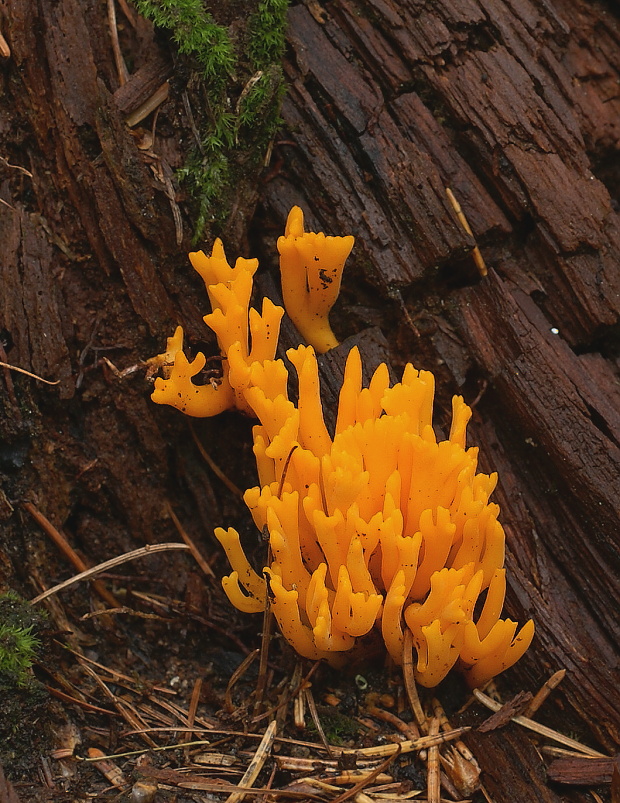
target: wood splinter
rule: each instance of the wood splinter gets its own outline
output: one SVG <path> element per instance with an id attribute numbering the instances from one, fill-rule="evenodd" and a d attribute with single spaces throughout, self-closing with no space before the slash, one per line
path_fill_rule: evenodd
<path id="1" fill-rule="evenodd" d="M 465 232 L 474 239 L 474 247 L 472 251 L 472 257 L 480 275 L 483 277 L 487 276 L 488 270 L 479 248 L 475 242 L 475 238 L 468 221 L 459 203 L 450 188 L 446 188 L 446 193 L 460 223 Z"/>

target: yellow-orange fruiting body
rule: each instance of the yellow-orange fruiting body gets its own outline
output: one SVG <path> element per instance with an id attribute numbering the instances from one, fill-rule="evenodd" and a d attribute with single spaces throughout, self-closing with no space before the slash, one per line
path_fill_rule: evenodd
<path id="1" fill-rule="evenodd" d="M 472 685 L 479 685 L 514 663 L 526 651 L 534 632 L 530 621 L 516 634 L 517 623 L 499 619 L 505 595 L 504 532 L 497 519 L 499 507 L 488 500 L 498 478 L 477 472 L 477 448 L 465 448 L 465 431 L 471 412 L 460 397 L 454 397 L 451 433 L 447 440 L 438 442 L 432 427 L 434 375 L 407 365 L 401 382 L 391 386 L 385 365 L 376 370 L 369 388 L 362 389 L 362 364 L 357 348 L 350 352 L 340 395 L 335 435 L 329 434 L 323 421 L 316 358 L 312 348 L 303 346 L 286 353 L 298 372 L 299 404 L 288 400 L 281 362 L 252 366 L 252 381 L 245 397 L 261 422 L 254 430 L 255 452 L 261 485 L 247 491 L 244 497 L 259 530 L 268 529 L 273 562 L 263 569 L 269 584 L 272 609 L 284 636 L 302 656 L 337 661 L 376 628 L 380 632 L 395 663 L 403 662 L 404 628 L 410 628 L 417 653 L 416 678 L 422 685 L 435 686 L 455 664 L 461 668 Z M 223 583 L 230 600 L 243 610 L 263 610 L 268 587 L 242 554 L 235 530 L 216 530 L 234 571 Z M 487 590 L 482 612 L 474 614 L 477 599 Z"/>
<path id="2" fill-rule="evenodd" d="M 207 363 L 201 352 L 191 362 L 184 356 L 182 328 L 168 341 L 166 351 L 148 362 L 162 369 L 163 377 L 156 380 L 153 401 L 172 405 L 192 416 L 212 415 L 234 406 L 259 418 L 252 435 L 260 485 L 245 492 L 245 501 L 259 530 L 268 532 L 271 558 L 260 574 L 249 565 L 235 529 L 215 529 L 233 570 L 222 582 L 231 603 L 244 612 L 259 613 L 269 602 L 284 637 L 302 656 L 341 664 L 370 634 L 380 634 L 394 662 L 403 663 L 406 630 L 410 630 L 416 655 L 414 672 L 421 685 L 436 686 L 455 665 L 464 672 L 471 686 L 479 685 L 518 661 L 531 642 L 535 628 L 530 620 L 517 633 L 517 623 L 500 618 L 505 596 L 504 531 L 498 520 L 499 506 L 489 501 L 498 477 L 477 472 L 477 448 L 466 448 L 466 427 L 472 412 L 461 397 L 453 397 L 450 437 L 438 442 L 432 426 L 434 376 L 407 364 L 400 382 L 391 386 L 387 365 L 379 365 L 367 388 L 362 387 L 362 362 L 356 347 L 348 354 L 333 435 L 323 420 L 316 352 L 337 346 L 327 316 L 337 296 L 344 264 L 354 239 L 304 232 L 302 211 L 295 207 L 289 215 L 285 236 L 278 239 L 286 311 L 309 344 L 286 352 L 298 376 L 298 403 L 288 398 L 288 370 L 282 360 L 274 360 L 283 310 L 264 298 L 261 315 L 249 306 L 257 260 L 239 259 L 231 269 L 218 239 L 209 258 L 202 252 L 190 254 L 191 262 L 204 279 L 213 311 L 203 319 L 217 336 L 222 358 L 221 379 L 198 386 L 192 381 Z"/>
<path id="3" fill-rule="evenodd" d="M 211 257 L 201 251 L 189 254 L 191 263 L 204 280 L 213 311 L 204 317 L 204 321 L 216 334 L 222 358 L 221 376 L 198 386 L 192 380 L 205 368 L 206 358 L 200 351 L 190 363 L 183 353 L 183 329 L 178 327 L 173 338 L 168 338 L 167 351 L 150 361 L 163 367 L 164 377 L 156 379 L 151 398 L 154 402 L 173 406 L 190 416 L 201 417 L 213 416 L 233 406 L 250 415 L 252 411 L 245 401 L 244 391 L 249 385 L 250 368 L 253 363 L 275 358 L 283 309 L 267 299 L 263 299 L 262 312 L 249 308 L 254 276 L 259 260 L 238 258 L 234 268 L 228 264 L 221 241 L 216 239 Z"/>
<path id="4" fill-rule="evenodd" d="M 338 345 L 338 341 L 332 331 L 328 319 L 328 315 L 339 294 L 343 269 L 354 243 L 354 237 L 327 236 L 323 233 L 305 232 L 303 212 L 299 207 L 293 207 L 289 214 L 284 236 L 279 238 L 277 245 L 280 256 L 281 281 L 284 305 L 288 314 L 302 336 L 320 354 Z"/>

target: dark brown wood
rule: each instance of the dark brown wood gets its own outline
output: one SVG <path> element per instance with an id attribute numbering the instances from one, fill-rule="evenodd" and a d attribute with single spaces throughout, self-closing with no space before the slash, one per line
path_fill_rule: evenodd
<path id="1" fill-rule="evenodd" d="M 19 803 L 19 798 L 12 784 L 7 779 L 4 773 L 2 766 L 0 766 L 0 803 Z"/>
<path id="2" fill-rule="evenodd" d="M 529 687 L 562 666 L 569 672 L 559 694 L 572 718 L 609 748 L 620 740 L 620 710 L 618 664 L 620 403 L 615 337 L 619 306 L 617 182 L 604 166 L 620 135 L 619 97 L 609 78 L 618 75 L 619 18 L 606 5 L 527 2 L 404 3 L 343 0 L 328 5 L 322 19 L 302 4 L 291 9 L 291 53 L 287 66 L 291 87 L 282 112 L 290 128 L 281 147 L 282 169 L 264 193 L 271 214 L 280 217 L 291 203 L 300 203 L 312 224 L 357 236 L 349 282 L 369 298 L 368 285 L 387 299 L 382 326 L 399 360 L 409 360 L 438 374 L 440 423 L 446 424 L 449 393 L 459 391 L 477 402 L 469 442 L 480 445 L 482 466 L 499 472 L 498 499 L 508 537 L 509 609 L 519 620 L 532 615 L 538 628 L 534 647 L 512 674 Z M 463 257 L 473 246 L 445 200 L 448 185 L 460 202 L 491 269 L 487 279 L 476 279 L 473 262 Z M 404 299 L 422 337 L 411 330 L 399 300 Z"/>
<path id="3" fill-rule="evenodd" d="M 522 691 L 510 700 L 505 703 L 497 712 L 486 719 L 477 729 L 479 733 L 488 733 L 499 728 L 503 727 L 510 722 L 513 717 L 523 713 L 532 699 L 533 695 L 529 692 Z"/>
<path id="4" fill-rule="evenodd" d="M 614 769 L 617 773 L 618 757 L 614 758 L 577 758 L 559 758 L 552 761 L 547 770 L 547 775 L 550 780 L 560 783 L 574 785 L 596 786 L 611 783 Z"/>
<path id="5" fill-rule="evenodd" d="M 451 394 L 460 392 L 476 409 L 468 432 L 484 470 L 500 473 L 496 498 L 507 535 L 508 613 L 520 621 L 533 616 L 538 634 L 526 657 L 497 682 L 505 700 L 524 688 L 533 691 L 556 669 L 567 668 L 567 677 L 539 713 L 543 721 L 611 754 L 620 744 L 618 649 L 620 450 L 618 318 L 620 307 L 618 145 L 620 138 L 620 26 L 616 5 L 595 0 L 335 0 L 324 5 L 302 2 L 291 7 L 284 123 L 262 191 L 262 207 L 249 236 L 265 270 L 274 267 L 275 240 L 293 203 L 303 206 L 309 227 L 357 237 L 332 323 L 340 336 L 361 345 L 369 365 L 386 354 L 385 335 L 396 374 L 408 359 L 437 375 L 437 428 L 448 429 Z M 0 393 L 0 581 L 34 597 L 33 575 L 51 584 L 68 570 L 19 508 L 21 499 L 30 499 L 93 563 L 148 542 L 178 538 L 164 503 L 169 499 L 184 526 L 221 575 L 225 568 L 211 530 L 221 524 L 237 526 L 254 543 L 247 511 L 208 473 L 179 414 L 152 405 L 140 371 L 121 381 L 102 363 L 102 355 L 124 370 L 159 351 L 176 323 L 184 324 L 191 347 L 214 345 L 200 318 L 207 311 L 204 290 L 186 262 L 190 228 L 182 192 L 171 180 L 195 141 L 182 101 L 182 79 L 160 111 L 153 151 L 140 150 L 123 117 L 149 93 L 175 60 L 145 23 L 124 45 L 138 54 L 130 81 L 121 88 L 114 63 L 105 4 L 89 0 L 0 0 L 0 26 L 11 56 L 0 63 L 3 108 L 0 123 L 0 330 L 8 332 L 7 361 L 61 383 L 54 390 L 13 374 L 14 395 Z M 483 780 L 495 801 L 560 800 L 550 789 L 531 737 L 511 724 L 498 732 L 467 737 L 484 768 Z M 238 485 L 254 484 L 249 421 L 227 414 L 195 426 L 210 455 Z M 166 556 L 152 562 L 182 599 L 189 558 Z M 490 269 L 488 277 L 480 279 L 470 256 L 475 240 L 464 231 L 444 190 L 453 189 Z M 345 345 L 322 361 L 328 409 L 335 402 Z M 246 202 L 229 223 L 236 240 L 225 244 L 230 255 L 254 255 L 242 247 L 252 203 Z M 210 609 L 231 617 L 217 585 L 209 589 Z M 177 245 L 174 207 L 181 206 L 184 240 Z"/>
<path id="6" fill-rule="evenodd" d="M 512 724 L 501 730 L 483 734 L 472 730 L 465 738 L 467 744 L 476 756 L 482 770 L 481 781 L 492 800 L 504 803 L 521 800 L 531 803 L 559 803 L 562 799 L 559 793 L 549 787 L 546 775 L 546 769 L 540 755 L 530 740 L 523 739 L 517 725 Z"/>
<path id="7" fill-rule="evenodd" d="M 172 74 L 173 66 L 170 60 L 164 54 L 158 53 L 130 76 L 127 82 L 119 87 L 113 94 L 114 101 L 123 114 L 129 115 L 141 106 L 163 83 Z"/>

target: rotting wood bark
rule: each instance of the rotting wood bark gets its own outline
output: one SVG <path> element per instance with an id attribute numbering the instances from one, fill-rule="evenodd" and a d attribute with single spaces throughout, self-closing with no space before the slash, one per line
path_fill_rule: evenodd
<path id="1" fill-rule="evenodd" d="M 545 708 L 554 725 L 578 730 L 612 751 L 620 744 L 620 712 L 618 666 L 620 395 L 618 388 L 618 317 L 620 290 L 617 172 L 611 166 L 620 139 L 618 15 L 611 5 L 562 0 L 475 0 L 396 3 L 390 0 L 337 0 L 321 9 L 313 2 L 292 7 L 286 68 L 291 87 L 282 109 L 286 130 L 276 147 L 260 215 L 270 250 L 293 202 L 330 233 L 355 233 L 356 246 L 334 322 L 342 336 L 378 324 L 389 338 L 395 367 L 410 359 L 438 374 L 438 424 L 445 427 L 452 391 L 478 400 L 469 439 L 480 446 L 482 468 L 500 472 L 497 498 L 508 537 L 509 611 L 517 619 L 536 618 L 535 646 L 501 684 L 512 694 L 523 687 L 533 690 L 552 670 L 567 667 L 567 678 Z M 140 380 L 120 385 L 97 364 L 102 351 L 123 368 L 157 351 L 178 320 L 196 341 L 210 338 L 200 322 L 204 296 L 178 245 L 166 187 L 122 118 L 170 69 L 147 27 L 141 34 L 143 61 L 124 88 L 117 82 L 103 4 L 62 0 L 55 2 L 0 2 L 0 26 L 12 53 L 0 67 L 6 105 L 0 123 L 0 155 L 32 172 L 32 178 L 0 165 L 0 329 L 10 333 L 10 361 L 60 383 L 58 391 L 41 390 L 22 378 L 14 379 L 26 421 L 3 395 L 1 477 L 5 497 L 0 578 L 6 584 L 40 561 L 29 554 L 35 535 L 15 502 L 34 493 L 43 510 L 93 560 L 176 534 L 161 504 L 168 494 L 181 501 L 194 537 L 215 553 L 209 530 L 223 522 L 249 528 L 242 510 L 212 484 L 196 452 L 179 444 L 189 440 L 181 418 L 150 405 Z M 508 744 L 504 733 L 467 737 L 484 751 L 494 800 L 554 800 L 528 737 L 511 726 Z M 237 482 L 253 483 L 249 444 L 231 453 L 230 444 L 248 440 L 248 423 L 226 416 L 198 427 L 219 461 Z M 188 120 L 176 129 L 169 120 L 158 133 L 157 153 L 168 171 L 182 164 L 182 139 L 193 140 Z M 474 241 L 463 231 L 444 192 L 452 188 L 492 269 L 487 279 L 479 281 L 469 257 Z M 189 572 L 189 562 L 175 557 L 175 566 Z M 413 319 L 421 337 L 411 329 L 402 309 Z"/>
<path id="2" fill-rule="evenodd" d="M 604 5 L 478 2 L 464 3 L 401 4 L 344 1 L 328 5 L 321 20 L 302 4 L 291 10 L 291 51 L 287 66 L 291 87 L 283 108 L 291 146 L 281 146 L 282 172 L 265 190 L 270 212 L 281 216 L 291 203 L 299 203 L 332 232 L 356 231 L 357 276 L 391 298 L 402 295 L 428 335 L 412 343 L 401 320 L 390 338 L 401 354 L 443 375 L 471 401 L 484 388 L 471 429 L 471 442 L 480 444 L 483 466 L 500 471 L 499 499 L 508 536 L 512 612 L 522 619 L 529 611 L 538 624 L 536 646 L 514 676 L 536 676 L 543 666 L 570 668 L 565 689 L 570 707 L 608 747 L 619 742 L 620 702 L 615 691 L 617 680 L 619 522 L 620 431 L 616 329 L 620 304 L 619 237 L 616 185 L 606 184 L 593 172 L 620 133 L 618 95 L 609 77 L 618 75 L 618 19 Z M 473 246 L 446 203 L 444 187 L 453 189 L 492 268 L 489 278 L 478 282 L 463 257 Z M 590 37 L 603 28 L 602 45 L 593 51 Z"/>

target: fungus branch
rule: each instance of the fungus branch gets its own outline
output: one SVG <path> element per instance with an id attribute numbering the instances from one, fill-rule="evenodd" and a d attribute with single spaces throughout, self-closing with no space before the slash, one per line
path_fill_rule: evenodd
<path id="1" fill-rule="evenodd" d="M 207 358 L 200 353 L 190 362 L 183 353 L 181 328 L 169 340 L 166 351 L 151 362 L 163 368 L 164 378 L 157 379 L 152 400 L 173 405 L 190 415 L 212 415 L 232 405 L 259 419 L 252 433 L 260 485 L 245 491 L 244 498 L 259 531 L 267 534 L 269 549 L 266 564 L 258 574 L 247 561 L 236 529 L 215 530 L 233 571 L 221 581 L 231 603 L 244 612 L 261 613 L 268 604 L 284 636 L 300 655 L 341 665 L 370 639 L 380 635 L 392 659 L 423 686 L 436 686 L 454 666 L 463 672 L 471 687 L 480 686 L 516 662 L 527 649 L 535 633 L 532 620 L 519 629 L 516 622 L 501 617 L 506 589 L 504 562 L 505 538 L 497 505 L 490 500 L 498 475 L 478 472 L 478 449 L 466 446 L 466 429 L 472 412 L 459 395 L 453 398 L 450 437 L 440 441 L 433 428 L 434 375 L 406 364 L 401 380 L 392 386 L 386 364 L 378 366 L 367 388 L 362 386 L 362 359 L 356 347 L 349 352 L 338 402 L 335 435 L 329 433 L 324 422 L 316 353 L 338 345 L 326 318 L 338 294 L 344 263 L 353 245 L 353 238 L 305 232 L 301 209 L 292 208 L 283 237 L 278 238 L 284 302 L 291 319 L 311 345 L 288 350 L 287 355 L 297 374 L 297 403 L 288 398 L 289 373 L 283 361 L 274 359 L 283 309 L 264 299 L 261 314 L 248 308 L 257 260 L 238 259 L 232 269 L 218 239 L 209 258 L 202 251 L 189 256 L 203 278 L 214 311 L 203 319 L 217 336 L 222 356 L 222 374 L 217 383 L 198 386 L 191 381 L 203 370 Z"/>

